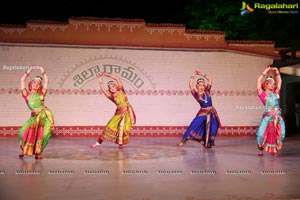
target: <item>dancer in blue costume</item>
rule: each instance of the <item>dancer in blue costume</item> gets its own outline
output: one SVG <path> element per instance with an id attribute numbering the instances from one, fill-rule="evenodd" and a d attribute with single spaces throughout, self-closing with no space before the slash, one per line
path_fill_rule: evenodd
<path id="1" fill-rule="evenodd" d="M 176 146 L 180 147 L 184 145 L 187 140 L 193 140 L 198 142 L 202 144 L 206 148 L 210 148 L 215 145 L 215 138 L 217 135 L 218 130 L 221 124 L 217 113 L 215 109 L 212 104 L 212 100 L 210 92 L 212 84 L 212 79 L 204 73 L 196 71 L 192 75 L 189 84 L 190 89 L 192 94 L 201 107 L 199 111 L 196 116 L 191 123 L 183 136 L 181 142 Z M 196 75 L 203 76 L 197 80 L 196 89 L 194 86 L 194 79 Z M 207 80 L 207 85 L 206 83 Z"/>

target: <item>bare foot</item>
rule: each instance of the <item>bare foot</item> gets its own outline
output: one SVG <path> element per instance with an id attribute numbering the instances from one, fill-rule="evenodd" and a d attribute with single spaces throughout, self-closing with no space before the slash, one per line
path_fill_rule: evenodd
<path id="1" fill-rule="evenodd" d="M 258 156 L 263 156 L 263 151 L 259 151 Z"/>
<path id="2" fill-rule="evenodd" d="M 19 158 L 23 158 L 24 157 L 24 153 L 22 151 L 19 155 Z"/>
<path id="3" fill-rule="evenodd" d="M 278 157 L 278 154 L 276 153 L 271 153 L 272 156 L 277 157 Z"/>
<path id="4" fill-rule="evenodd" d="M 178 147 L 182 147 L 184 144 L 181 142 L 176 145 Z"/>
<path id="5" fill-rule="evenodd" d="M 97 142 L 90 147 L 91 148 L 95 148 L 101 145 L 99 142 Z"/>

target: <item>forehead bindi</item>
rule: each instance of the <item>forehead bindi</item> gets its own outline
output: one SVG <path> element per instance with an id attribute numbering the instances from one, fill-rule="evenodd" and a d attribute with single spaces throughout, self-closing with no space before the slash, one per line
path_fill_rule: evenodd
<path id="1" fill-rule="evenodd" d="M 272 80 L 267 83 L 269 84 L 275 84 L 275 81 Z"/>
<path id="2" fill-rule="evenodd" d="M 113 83 L 109 85 L 109 88 L 113 88 L 116 87 L 116 84 Z"/>
<path id="3" fill-rule="evenodd" d="M 40 84 L 40 81 L 36 80 L 33 80 L 33 83 L 38 84 Z"/>

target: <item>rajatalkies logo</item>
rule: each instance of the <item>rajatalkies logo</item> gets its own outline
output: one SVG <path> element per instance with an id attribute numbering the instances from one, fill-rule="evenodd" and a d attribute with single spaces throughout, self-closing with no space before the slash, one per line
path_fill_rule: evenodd
<path id="1" fill-rule="evenodd" d="M 251 13 L 255 10 L 251 7 L 250 6 L 250 5 L 243 1 L 242 4 L 242 8 L 240 9 L 241 11 L 241 16 L 245 16 L 243 15 Z"/>

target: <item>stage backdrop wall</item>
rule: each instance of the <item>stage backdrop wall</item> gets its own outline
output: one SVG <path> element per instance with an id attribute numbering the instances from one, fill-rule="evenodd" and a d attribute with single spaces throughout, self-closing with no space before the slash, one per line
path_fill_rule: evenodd
<path id="1" fill-rule="evenodd" d="M 222 124 L 219 134 L 244 135 L 255 133 L 263 111 L 263 107 L 256 94 L 256 79 L 266 66 L 272 62 L 272 58 L 261 56 L 231 51 L 211 50 L 205 50 L 137 48 L 128 48 L 84 46 L 66 46 L 3 44 L 0 47 L 0 63 L 1 69 L 0 80 L 1 88 L 0 101 L 1 105 L 0 110 L 1 116 L 0 121 L 1 135 L 15 135 L 20 126 L 29 118 L 30 112 L 21 96 L 20 87 L 20 79 L 26 70 L 26 66 L 36 64 L 44 67 L 49 77 L 49 88 L 45 103 L 53 112 L 56 126 L 56 135 L 76 135 L 85 136 L 99 134 L 100 130 L 108 121 L 115 111 L 115 105 L 100 92 L 97 75 L 105 70 L 120 77 L 124 84 L 129 99 L 136 113 L 137 122 L 131 134 L 140 135 L 181 135 L 199 110 L 199 105 L 193 98 L 189 91 L 188 82 L 193 71 L 200 70 L 211 76 L 213 80 L 212 92 L 214 105 L 219 114 Z M 32 79 L 36 75 L 40 74 L 39 70 L 34 70 L 28 80 Z"/>

